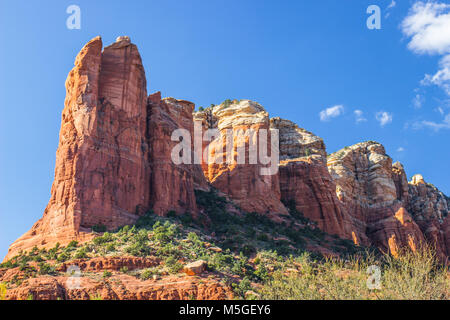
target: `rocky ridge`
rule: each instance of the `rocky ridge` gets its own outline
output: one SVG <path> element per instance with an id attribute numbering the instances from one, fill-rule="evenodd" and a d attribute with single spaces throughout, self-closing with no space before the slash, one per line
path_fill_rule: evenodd
<path id="1" fill-rule="evenodd" d="M 371 141 L 356 144 L 328 156 L 323 140 L 292 122 L 281 118 L 271 118 L 261 104 L 248 100 L 229 100 L 196 113 L 192 102 L 171 98 L 162 98 L 159 92 L 147 96 L 147 80 L 138 49 L 127 37 L 119 37 L 115 43 L 102 49 L 101 37 L 96 37 L 86 44 L 78 55 L 66 82 L 67 93 L 62 118 L 54 181 L 50 200 L 42 218 L 24 235 L 12 244 L 5 260 L 34 247 L 51 248 L 57 243 L 66 244 L 73 240 L 84 242 L 96 236 L 91 230 L 113 230 L 121 226 L 134 223 L 143 214 L 150 211 L 162 217 L 170 213 L 198 218 L 200 214 L 194 191 L 216 189 L 234 203 L 238 211 L 253 212 L 281 223 L 295 210 L 315 222 L 322 230 L 361 245 L 372 245 L 395 254 L 399 247 L 417 248 L 425 240 L 436 246 L 439 256 L 445 260 L 449 254 L 449 199 L 418 175 L 409 183 L 401 163 L 393 163 L 381 144 Z M 259 137 L 263 130 L 278 129 L 280 158 L 275 174 L 262 176 L 261 172 L 272 164 L 250 164 L 248 157 L 243 164 L 239 163 L 237 149 L 242 148 L 248 153 L 253 136 L 249 135 L 232 139 L 231 153 L 227 153 L 227 131 L 235 133 L 251 130 Z M 183 128 L 192 134 L 198 122 L 202 130 L 215 129 L 217 134 L 201 141 L 201 159 L 199 163 L 175 165 L 171 159 L 171 150 L 179 142 L 171 139 L 173 130 Z M 270 156 L 273 145 L 269 137 L 265 146 Z M 192 152 L 194 157 L 195 142 L 191 140 Z M 232 155 L 227 163 L 227 154 Z"/>

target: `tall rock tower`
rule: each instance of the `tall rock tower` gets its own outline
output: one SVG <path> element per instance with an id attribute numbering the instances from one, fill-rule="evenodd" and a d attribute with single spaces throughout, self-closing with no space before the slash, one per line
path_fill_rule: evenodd
<path id="1" fill-rule="evenodd" d="M 137 48 L 128 37 L 118 37 L 115 43 L 102 49 L 102 39 L 97 37 L 87 43 L 76 57 L 75 66 L 70 72 L 66 81 L 66 94 L 65 105 L 62 115 L 59 144 L 56 156 L 55 176 L 51 191 L 51 197 L 43 216 L 28 232 L 11 245 L 7 258 L 34 246 L 51 246 L 58 242 L 62 244 L 74 239 L 80 240 L 91 237 L 91 226 L 104 225 L 110 229 L 136 221 L 137 215 L 149 209 L 150 185 L 150 176 L 151 172 L 149 162 L 150 147 L 148 143 L 146 78 L 140 55 Z"/>

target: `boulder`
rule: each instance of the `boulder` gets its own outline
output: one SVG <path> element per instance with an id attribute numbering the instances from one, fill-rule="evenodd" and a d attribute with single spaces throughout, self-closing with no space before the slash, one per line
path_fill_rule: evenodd
<path id="1" fill-rule="evenodd" d="M 203 260 L 199 260 L 188 264 L 183 267 L 183 272 L 190 276 L 199 275 L 203 273 L 206 269 L 207 265 L 207 262 Z"/>

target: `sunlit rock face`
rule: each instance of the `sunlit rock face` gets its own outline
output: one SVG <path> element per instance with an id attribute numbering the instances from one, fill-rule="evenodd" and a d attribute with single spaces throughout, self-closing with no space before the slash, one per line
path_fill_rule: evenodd
<path id="1" fill-rule="evenodd" d="M 204 129 L 217 129 L 218 137 L 208 144 L 203 144 L 206 149 L 207 159 L 202 165 L 205 175 L 214 187 L 230 196 L 233 201 L 244 210 L 250 212 L 256 212 L 261 214 L 280 215 L 287 214 L 287 210 L 281 202 L 278 169 L 278 159 L 272 164 L 276 170 L 273 174 L 262 174 L 263 170 L 268 168 L 271 164 L 263 164 L 259 155 L 255 163 L 251 163 L 249 150 L 251 144 L 260 146 L 261 131 L 267 131 L 267 138 L 264 143 L 268 156 L 271 156 L 271 139 L 268 114 L 260 104 L 249 100 L 235 100 L 226 102 L 196 113 L 193 118 L 202 122 Z M 227 152 L 227 132 L 232 132 L 233 136 L 230 148 L 231 152 Z M 244 155 L 244 161 L 240 162 L 238 158 L 239 149 L 244 151 L 239 153 Z M 244 135 L 251 130 L 255 135 Z M 227 155 L 231 157 L 232 161 L 227 161 Z"/>
<path id="2" fill-rule="evenodd" d="M 30 230 L 11 245 L 6 259 L 33 247 L 53 247 L 58 241 L 62 246 L 72 240 L 83 241 L 93 238 L 92 227 L 101 226 L 111 230 L 133 222 L 149 210 L 162 217 L 172 212 L 200 217 L 194 190 L 216 188 L 234 202 L 233 210 L 261 213 L 280 223 L 294 209 L 315 222 L 324 231 L 363 245 L 373 245 L 396 255 L 401 247 L 416 249 L 425 241 L 435 247 L 439 257 L 446 260 L 450 252 L 449 198 L 417 174 L 408 183 L 403 166 L 389 157 L 381 144 L 373 141 L 358 143 L 327 156 L 324 140 L 289 120 L 270 117 L 260 104 L 250 100 L 229 100 L 194 113 L 194 103 L 176 98 L 162 98 L 160 91 L 148 96 L 146 77 L 138 49 L 127 36 L 121 36 L 111 45 L 103 48 L 100 36 L 92 39 L 80 51 L 66 81 L 66 97 L 62 116 L 54 179 L 50 199 L 43 216 Z M 188 134 L 188 145 L 179 155 L 191 155 L 189 162 L 175 163 L 173 151 L 180 142 L 173 135 L 179 128 Z"/>
<path id="3" fill-rule="evenodd" d="M 371 141 L 367 141 L 350 146 L 330 155 L 327 160 L 328 170 L 336 184 L 336 194 L 351 216 L 354 222 L 358 227 L 358 236 L 367 238 L 369 243 L 386 251 L 397 252 L 398 248 L 406 246 L 415 249 L 424 239 L 423 235 L 416 223 L 410 216 L 405 207 L 407 200 L 404 171 L 400 164 L 392 165 L 392 161 L 381 144 Z"/>
<path id="4" fill-rule="evenodd" d="M 298 125 L 291 121 L 277 117 L 270 119 L 270 126 L 279 130 L 280 152 L 280 160 L 291 159 L 313 155 L 318 155 L 322 157 L 325 162 L 327 154 L 323 139 L 302 128 L 298 127 Z"/>
<path id="5" fill-rule="evenodd" d="M 331 155 L 327 161 L 329 171 L 337 185 L 337 192 L 340 199 L 344 202 L 348 202 L 353 201 L 364 206 L 378 205 L 383 204 L 388 205 L 398 198 L 395 184 L 392 178 L 392 161 L 390 157 L 385 154 L 385 149 L 381 144 L 374 142 L 363 142 L 343 149 Z"/>
<path id="6" fill-rule="evenodd" d="M 194 104 L 188 101 L 171 98 L 167 98 L 161 99 L 161 94 L 158 92 L 149 96 L 148 103 L 149 111 L 149 143 L 152 149 L 150 160 L 150 165 L 152 169 L 151 176 L 151 182 L 150 205 L 155 214 L 164 216 L 170 211 L 174 211 L 179 214 L 188 213 L 196 215 L 197 211 L 194 188 L 203 189 L 208 189 L 207 182 L 201 169 L 200 164 L 194 164 L 192 159 L 193 145 L 193 138 L 190 142 L 191 161 L 187 163 L 175 164 L 172 158 L 172 151 L 179 142 L 171 139 L 173 132 L 178 129 L 183 129 L 188 131 L 190 137 L 194 136 L 193 132 L 194 128 L 193 117 Z"/>
<path id="7" fill-rule="evenodd" d="M 146 78 L 138 48 L 125 35 L 102 50 L 102 39 L 97 37 L 88 42 L 76 57 L 75 64 L 66 81 L 66 98 L 62 117 L 59 143 L 56 155 L 55 176 L 51 192 L 51 197 L 43 216 L 29 231 L 11 245 L 6 258 L 14 256 L 21 250 L 27 250 L 33 247 L 53 247 L 58 241 L 62 246 L 72 240 L 82 241 L 92 238 L 92 226 L 101 226 L 112 229 L 135 222 L 139 216 L 152 209 L 158 214 L 164 215 L 171 210 L 181 213 L 196 213 L 193 176 L 195 170 L 199 188 L 207 185 L 199 165 L 196 170 L 191 166 L 175 166 L 170 159 L 171 131 L 177 128 L 193 129 L 192 112 L 195 106 L 189 102 L 174 99 L 148 98 L 146 90 Z"/>
<path id="8" fill-rule="evenodd" d="M 450 238 L 449 219 L 450 199 L 430 183 L 426 183 L 422 175 L 416 173 L 409 183 L 409 195 L 408 210 L 412 215 L 417 224 L 419 225 L 425 237 L 436 249 L 438 255 L 443 258 L 450 256 Z"/>
<path id="9" fill-rule="evenodd" d="M 109 228 L 113 228 L 135 221 L 137 214 L 147 209 L 150 190 L 149 146 L 146 138 L 147 98 L 145 73 L 137 47 L 128 40 L 120 40 L 102 50 L 102 41 L 100 37 L 96 37 L 86 44 L 77 56 L 74 67 L 70 72 L 66 81 L 66 98 L 62 118 L 59 144 L 56 157 L 55 174 L 50 200 L 42 218 L 24 235 L 11 245 L 8 256 L 12 256 L 20 250 L 26 250 L 35 245 L 42 246 L 50 246 L 59 241 L 62 245 L 73 239 L 82 239 L 90 236 L 89 231 L 92 226 L 103 224 Z"/>
<path id="10" fill-rule="evenodd" d="M 270 119 L 270 127 L 279 131 L 280 167 L 280 189 L 283 202 L 292 206 L 306 217 L 316 222 L 321 229 L 328 233 L 337 235 L 344 238 L 352 239 L 352 223 L 345 209 L 337 198 L 335 191 L 336 186 L 326 168 L 326 149 L 323 140 L 314 134 L 299 127 L 293 122 L 279 117 Z"/>

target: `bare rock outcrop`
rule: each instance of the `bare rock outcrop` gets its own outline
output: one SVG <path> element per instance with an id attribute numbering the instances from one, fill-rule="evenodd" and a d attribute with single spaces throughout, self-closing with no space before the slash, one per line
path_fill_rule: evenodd
<path id="1" fill-rule="evenodd" d="M 401 201 L 402 201 L 404 206 L 408 206 L 407 205 L 409 201 L 409 186 L 406 174 L 402 164 L 399 162 L 395 162 L 392 166 L 392 178 L 394 182 L 396 189 L 397 199 Z"/>
<path id="2" fill-rule="evenodd" d="M 397 199 L 397 193 L 395 185 L 392 179 L 392 161 L 390 157 L 385 154 L 385 149 L 381 144 L 371 141 L 356 144 L 343 149 L 331 155 L 327 161 L 329 171 L 337 185 L 337 192 L 339 199 L 345 203 L 350 202 L 354 202 L 364 206 L 376 205 L 384 204 L 388 205 Z"/>
<path id="3" fill-rule="evenodd" d="M 71 240 L 89 238 L 90 227 L 99 224 L 112 228 L 133 222 L 137 213 L 148 205 L 150 168 L 148 164 L 149 150 L 146 139 L 146 79 L 140 56 L 136 46 L 128 41 L 119 41 L 107 47 L 102 51 L 102 42 L 100 37 L 96 37 L 85 45 L 76 58 L 75 64 L 66 81 L 66 98 L 62 118 L 59 144 L 56 156 L 55 177 L 52 187 L 51 198 L 42 218 L 24 235 L 11 245 L 8 257 L 34 246 L 52 246 L 57 242 L 64 244 Z"/>
<path id="4" fill-rule="evenodd" d="M 262 174 L 263 170 L 268 169 L 271 164 L 262 164 L 260 153 L 253 163 L 249 155 L 250 145 L 257 145 L 260 149 L 262 139 L 261 128 L 267 132 L 267 140 L 263 143 L 267 150 L 267 155 L 271 156 L 271 143 L 269 131 L 269 119 L 268 114 L 260 104 L 249 100 L 235 100 L 218 105 L 196 113 L 195 118 L 201 120 L 205 129 L 218 129 L 218 136 L 210 143 L 206 150 L 207 159 L 203 166 L 205 175 L 213 186 L 226 194 L 245 211 L 261 213 L 287 214 L 287 210 L 281 202 L 278 172 L 272 174 Z M 227 132 L 232 133 L 230 145 L 230 152 L 227 152 Z M 278 159 L 275 166 L 278 171 Z M 255 134 L 244 134 L 251 131 Z M 238 152 L 241 147 L 244 152 Z M 244 157 L 239 159 L 238 154 Z"/>
<path id="5" fill-rule="evenodd" d="M 280 154 L 280 160 L 293 159 L 313 155 L 320 155 L 326 162 L 326 155 L 327 157 L 326 148 L 323 139 L 302 128 L 298 127 L 298 125 L 291 121 L 277 117 L 270 119 L 270 127 L 275 128 L 279 130 Z"/>
<path id="6" fill-rule="evenodd" d="M 285 203 L 292 203 L 297 211 L 303 214 L 305 217 L 317 222 L 319 228 L 328 233 L 336 235 L 343 238 L 354 239 L 358 244 L 361 240 L 356 240 L 353 235 L 356 235 L 353 224 L 347 212 L 338 199 L 335 193 L 335 185 L 325 165 L 319 157 L 310 156 L 306 157 L 281 161 L 279 169 L 280 171 L 280 187 L 282 199 Z"/>
<path id="7" fill-rule="evenodd" d="M 279 130 L 279 137 L 280 163 L 279 169 L 280 175 L 280 189 L 283 202 L 295 206 L 295 209 L 306 217 L 316 222 L 321 229 L 328 233 L 337 235 L 343 238 L 354 239 L 357 243 L 361 241 L 355 239 L 356 234 L 350 217 L 338 199 L 335 192 L 336 186 L 326 167 L 326 148 L 322 139 L 312 133 L 301 128 L 291 121 L 276 117 L 270 120 L 271 128 Z"/>
<path id="8" fill-rule="evenodd" d="M 79 278 L 80 284 L 80 288 L 71 288 L 70 283 L 69 276 L 59 276 L 55 277 L 45 276 L 39 276 L 35 278 L 31 278 L 14 288 L 7 291 L 6 300 L 26 300 L 31 297 L 35 300 L 152 300 L 228 300 L 233 299 L 234 295 L 232 289 L 223 284 L 223 280 L 217 276 L 192 277 L 187 275 L 183 276 L 175 275 L 166 276 L 160 279 L 143 281 L 138 279 L 134 276 L 123 274 L 115 274 L 107 281 L 91 275 L 89 275 Z"/>
<path id="9" fill-rule="evenodd" d="M 150 201 L 150 205 L 154 212 L 159 215 L 166 215 L 168 211 L 172 210 L 179 214 L 188 212 L 195 215 L 197 211 L 194 189 L 194 184 L 197 183 L 198 187 L 202 187 L 206 188 L 206 180 L 202 174 L 200 165 L 193 164 L 192 158 L 193 140 L 190 144 L 191 160 L 187 163 L 175 164 L 172 158 L 172 151 L 179 141 L 173 141 L 171 137 L 173 132 L 178 129 L 184 129 L 189 133 L 190 137 L 194 136 L 193 116 L 194 106 L 192 102 L 170 98 L 161 99 L 161 94 L 158 92 L 149 96 L 148 101 L 149 122 L 148 127 L 149 133 L 149 143 L 152 149 L 151 154 L 150 165 L 152 169 L 151 176 L 151 183 L 152 187 Z"/>
<path id="10" fill-rule="evenodd" d="M 436 249 L 438 255 L 444 259 L 450 255 L 450 248 L 449 243 L 450 235 L 448 225 L 448 219 L 450 207 L 450 199 L 430 183 L 426 183 L 422 175 L 418 174 L 413 176 L 409 184 L 409 201 L 407 207 L 412 216 L 421 229 L 425 237 Z"/>
<path id="11" fill-rule="evenodd" d="M 435 246 L 440 257 L 446 260 L 450 254 L 449 198 L 417 174 L 408 183 L 403 166 L 389 157 L 381 144 L 371 141 L 359 143 L 327 156 L 324 140 L 288 120 L 269 117 L 265 109 L 258 103 L 248 100 L 230 100 L 194 113 L 194 104 L 188 101 L 162 97 L 160 92 L 147 96 L 147 79 L 138 49 L 127 36 L 121 36 L 111 45 L 103 48 L 101 37 L 92 38 L 80 51 L 66 81 L 66 96 L 62 117 L 51 196 L 42 218 L 26 233 L 12 244 L 5 260 L 34 247 L 53 247 L 58 241 L 62 246 L 73 240 L 82 242 L 93 238 L 92 228 L 100 225 L 110 230 L 134 222 L 143 214 L 151 210 L 162 217 L 172 210 L 178 214 L 189 213 L 198 218 L 195 189 L 208 190 L 212 185 L 245 211 L 265 214 L 280 222 L 289 212 L 283 203 L 292 205 L 306 217 L 315 221 L 322 230 L 362 245 L 375 245 L 395 255 L 401 245 L 414 249 L 426 240 Z M 52 281 L 47 284 L 55 292 L 65 291 L 61 283 Z M 271 131 L 278 133 L 279 143 L 274 139 Z M 176 149 L 183 141 L 186 148 Z M 179 163 L 173 160 L 178 157 L 185 160 Z M 199 141 L 195 130 L 201 130 Z M 272 157 L 279 150 L 279 157 Z"/>
<path id="12" fill-rule="evenodd" d="M 92 227 L 101 226 L 112 229 L 135 222 L 139 216 L 152 209 L 158 214 L 164 215 L 171 210 L 181 213 L 187 212 L 196 213 L 194 181 L 201 187 L 208 186 L 199 166 L 175 165 L 171 162 L 172 130 L 182 128 L 193 131 L 192 112 L 195 106 L 190 102 L 170 98 L 164 99 L 158 94 L 147 97 L 145 73 L 137 47 L 126 37 L 119 37 L 115 43 L 102 49 L 102 39 L 97 37 L 88 42 L 76 57 L 74 68 L 70 71 L 66 83 L 66 98 L 62 118 L 59 143 L 56 156 L 55 177 L 52 187 L 50 200 L 42 218 L 25 234 L 12 244 L 5 259 L 11 258 L 22 250 L 28 250 L 35 246 L 42 247 L 53 247 L 58 241 L 62 246 L 73 240 L 81 242 L 93 238 Z"/>
<path id="13" fill-rule="evenodd" d="M 391 158 L 386 155 L 384 147 L 376 142 L 368 141 L 345 148 L 329 156 L 327 161 L 328 169 L 336 184 L 336 192 L 339 198 L 359 227 L 358 236 L 369 240 L 368 244 L 373 244 L 384 250 L 395 254 L 399 247 L 408 247 L 415 249 L 424 239 L 421 231 L 404 206 L 403 201 L 406 196 L 405 192 L 403 167 L 396 163 L 393 168 Z"/>

